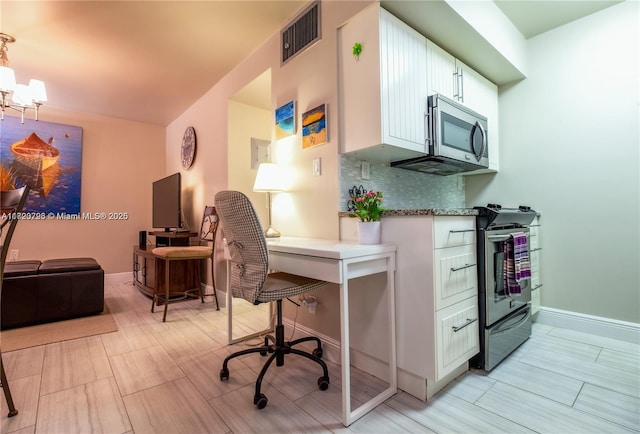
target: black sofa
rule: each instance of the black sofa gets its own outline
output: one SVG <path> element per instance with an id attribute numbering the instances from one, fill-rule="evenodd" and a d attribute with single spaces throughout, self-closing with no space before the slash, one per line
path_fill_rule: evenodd
<path id="1" fill-rule="evenodd" d="M 6 262 L 0 304 L 0 326 L 2 330 L 29 325 L 56 321 L 101 313 L 104 308 L 104 271 L 94 258 L 67 258 L 41 261 L 35 260 Z"/>

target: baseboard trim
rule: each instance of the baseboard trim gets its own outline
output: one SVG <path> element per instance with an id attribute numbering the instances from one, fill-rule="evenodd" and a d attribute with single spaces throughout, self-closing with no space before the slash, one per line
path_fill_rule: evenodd
<path id="1" fill-rule="evenodd" d="M 105 274 L 104 279 L 105 284 L 122 284 L 133 281 L 133 277 L 131 272 L 122 272 L 120 273 L 115 273 Z"/>
<path id="2" fill-rule="evenodd" d="M 640 343 L 640 324 L 574 312 L 541 306 L 539 311 L 535 319 L 536 322 L 556 327 L 560 327 L 592 334 L 603 337 L 615 339 L 637 344 Z"/>
<path id="3" fill-rule="evenodd" d="M 292 340 L 304 337 L 313 336 L 318 337 L 323 344 L 323 358 L 339 365 L 341 364 L 340 342 L 328 336 L 319 333 L 313 330 L 299 324 L 295 324 L 295 331 L 294 336 L 290 339 Z M 294 322 L 288 318 L 283 318 L 283 324 L 285 327 L 285 336 L 288 338 L 291 334 L 291 332 L 294 328 Z M 313 348 L 311 343 L 304 343 L 300 345 L 308 345 L 307 350 L 311 351 Z"/>
<path id="4" fill-rule="evenodd" d="M 354 367 L 384 381 L 389 382 L 389 363 L 352 348 L 350 354 L 350 364 Z M 311 336 L 319 337 L 323 344 L 323 359 L 330 361 L 341 366 L 341 342 L 328 336 L 320 334 L 313 330 L 296 323 L 294 336 L 290 340 Z M 285 327 L 285 335 L 288 340 L 294 325 L 293 321 L 287 318 L 283 318 L 283 323 Z M 315 347 L 313 343 L 309 342 L 300 344 L 308 351 L 312 351 Z"/>
<path id="5" fill-rule="evenodd" d="M 133 284 L 133 277 L 131 272 L 123 272 L 119 273 L 115 273 L 105 274 L 104 279 L 105 284 Z M 218 288 L 217 287 L 217 291 L 218 300 L 220 308 L 226 307 L 226 293 Z M 211 294 L 213 291 L 213 287 L 209 284 L 205 284 L 205 293 Z"/>

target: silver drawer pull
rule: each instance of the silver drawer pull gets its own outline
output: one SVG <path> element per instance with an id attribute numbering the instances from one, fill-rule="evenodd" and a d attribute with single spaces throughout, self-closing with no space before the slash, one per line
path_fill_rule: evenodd
<path id="1" fill-rule="evenodd" d="M 453 332 L 457 332 L 465 328 L 471 324 L 477 321 L 477 317 L 476 319 L 467 319 L 467 321 L 464 325 L 456 327 L 452 327 Z"/>
<path id="2" fill-rule="evenodd" d="M 530 253 L 537 252 L 535 251 L 543 250 L 541 249 L 543 248 L 540 247 L 536 248 L 530 249 Z"/>
<path id="3" fill-rule="evenodd" d="M 543 285 L 544 284 L 540 284 L 536 285 L 534 288 L 530 289 L 533 291 L 538 289 L 542 287 Z"/>
<path id="4" fill-rule="evenodd" d="M 475 232 L 475 229 L 468 229 L 464 230 L 451 230 L 448 232 L 453 233 L 460 233 L 471 232 Z"/>
<path id="5" fill-rule="evenodd" d="M 464 266 L 456 267 L 452 267 L 451 270 L 453 272 L 468 268 L 476 266 L 476 264 L 465 264 Z"/>

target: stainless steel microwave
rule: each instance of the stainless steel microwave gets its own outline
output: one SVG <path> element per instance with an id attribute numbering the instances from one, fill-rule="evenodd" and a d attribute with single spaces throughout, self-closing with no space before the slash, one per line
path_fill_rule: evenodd
<path id="1" fill-rule="evenodd" d="M 391 166 L 428 173 L 440 175 L 450 175 L 487 168 L 489 164 L 488 142 L 487 137 L 488 129 L 487 118 L 460 104 L 439 94 L 435 94 L 428 97 L 428 107 L 426 117 L 427 139 L 426 137 L 427 155 L 400 161 L 391 162 Z"/>

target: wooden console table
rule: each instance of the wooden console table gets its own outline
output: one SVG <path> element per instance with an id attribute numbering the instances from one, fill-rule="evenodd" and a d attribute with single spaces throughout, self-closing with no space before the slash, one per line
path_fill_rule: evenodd
<path id="1" fill-rule="evenodd" d="M 191 237 L 196 237 L 198 233 L 186 232 L 148 232 L 156 237 L 157 245 L 133 246 L 133 284 L 145 295 L 153 297 L 155 293 L 165 294 L 166 286 L 166 276 L 165 272 L 166 262 L 152 253 L 153 248 L 161 246 L 187 246 Z M 169 293 L 178 296 L 184 296 L 185 288 L 197 288 L 200 284 L 200 274 L 199 259 L 176 261 L 170 262 L 170 272 Z"/>
<path id="2" fill-rule="evenodd" d="M 156 247 L 171 246 L 190 246 L 190 237 L 197 237 L 199 233 L 195 232 L 183 231 L 184 232 L 151 231 L 147 234 L 156 237 Z"/>

